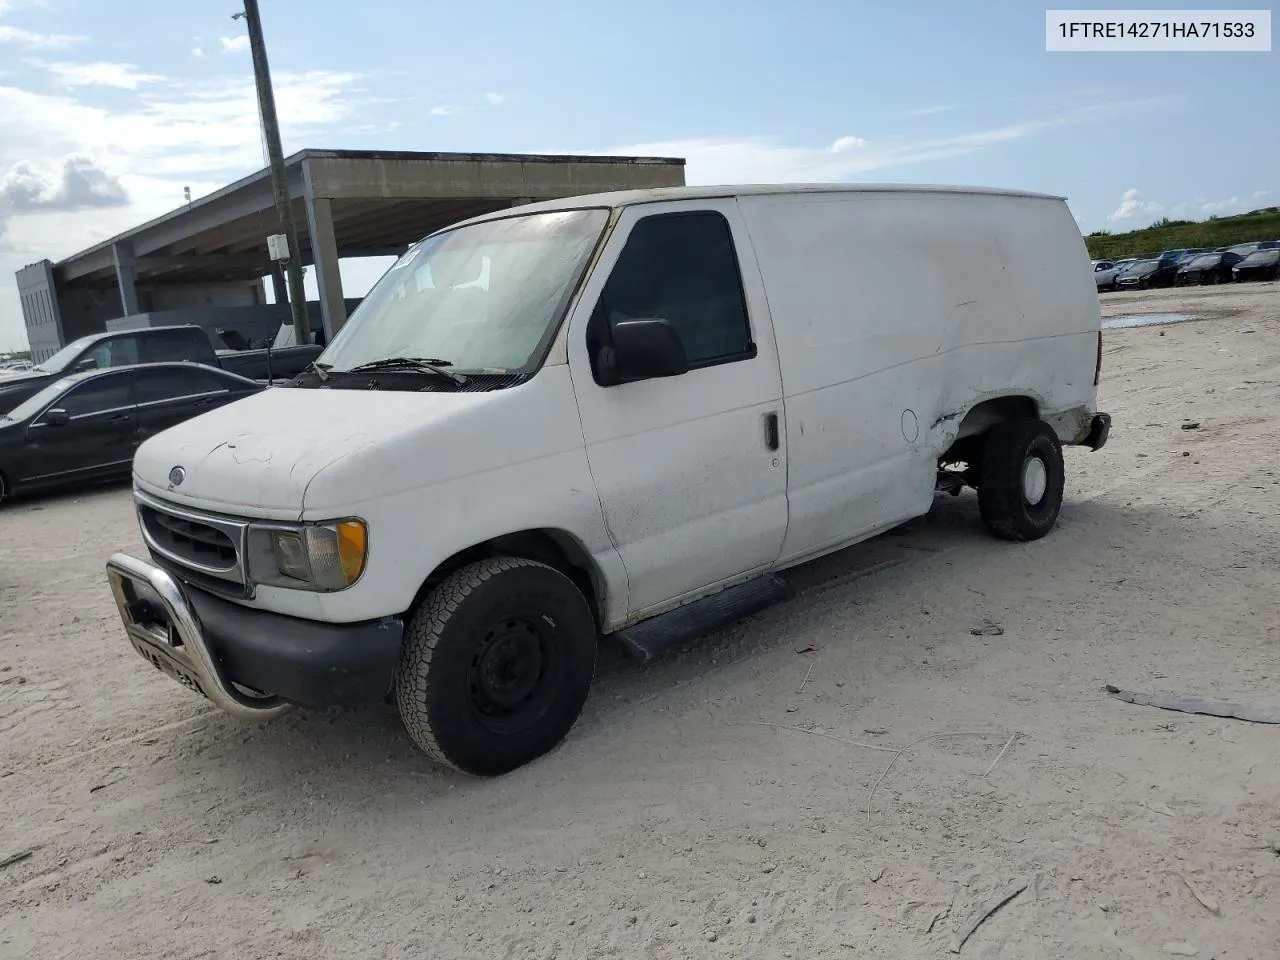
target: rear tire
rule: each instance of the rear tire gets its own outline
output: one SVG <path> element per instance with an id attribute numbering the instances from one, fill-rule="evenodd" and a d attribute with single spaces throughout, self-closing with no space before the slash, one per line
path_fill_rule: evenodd
<path id="1" fill-rule="evenodd" d="M 552 750 L 566 735 L 583 709 L 595 670 L 597 638 L 594 618 L 586 598 L 568 577 L 548 565 L 521 558 L 502 557 L 479 561 L 453 573 L 428 594 L 409 619 L 395 686 L 399 714 L 413 741 L 435 761 L 478 777 L 504 774 Z"/>
<path id="2" fill-rule="evenodd" d="M 988 528 L 996 537 L 1017 542 L 1037 540 L 1050 532 L 1059 517 L 1064 489 L 1064 467 L 1061 444 L 1052 428 L 1041 420 L 1025 417 L 1002 422 L 989 430 L 982 467 L 982 481 L 978 489 L 981 517 Z"/>

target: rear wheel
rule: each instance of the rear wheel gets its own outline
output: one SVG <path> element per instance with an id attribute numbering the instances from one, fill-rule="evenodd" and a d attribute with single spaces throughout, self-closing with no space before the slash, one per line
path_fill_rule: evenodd
<path id="1" fill-rule="evenodd" d="M 1014 541 L 1032 541 L 1044 536 L 1054 527 L 1060 512 L 1064 487 L 1064 468 L 1061 445 L 1052 428 L 1041 420 L 1025 417 L 999 423 L 988 432 L 982 468 L 982 481 L 978 489 L 981 517 L 992 533 L 1003 539 Z"/>
<path id="2" fill-rule="evenodd" d="M 506 773 L 548 752 L 564 738 L 582 710 L 594 674 L 597 638 L 594 619 L 586 598 L 569 578 L 550 566 L 528 559 L 504 557 L 483 560 L 456 571 L 429 593 L 410 618 L 396 681 L 396 696 L 400 715 L 413 741 L 436 761 L 474 775 L 489 776 Z"/>

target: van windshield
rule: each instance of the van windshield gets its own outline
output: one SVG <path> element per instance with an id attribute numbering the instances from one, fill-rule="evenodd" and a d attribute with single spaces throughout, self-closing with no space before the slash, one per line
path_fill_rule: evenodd
<path id="1" fill-rule="evenodd" d="M 607 210 L 592 209 L 522 215 L 474 224 L 432 236 L 413 247 L 380 279 L 317 361 L 317 366 L 338 373 L 366 364 L 397 357 L 426 359 L 459 372 L 502 372 L 522 370 L 530 365 L 558 323 L 608 220 Z"/>

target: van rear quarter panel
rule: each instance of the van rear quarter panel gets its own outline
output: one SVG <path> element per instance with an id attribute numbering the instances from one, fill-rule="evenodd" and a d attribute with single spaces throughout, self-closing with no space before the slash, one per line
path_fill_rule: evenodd
<path id="1" fill-rule="evenodd" d="M 909 191 L 748 196 L 740 199 L 766 288 L 779 352 L 788 440 L 790 520 L 780 562 L 794 561 L 927 512 L 932 501 L 937 457 L 952 443 L 964 414 L 981 400 L 1014 394 L 1032 398 L 1045 418 L 1095 405 L 1093 380 L 1100 311 L 1080 232 L 1063 200 L 1012 195 Z"/>

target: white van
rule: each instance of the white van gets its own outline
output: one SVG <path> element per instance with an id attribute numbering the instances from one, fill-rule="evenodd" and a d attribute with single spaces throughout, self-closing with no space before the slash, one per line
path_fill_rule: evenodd
<path id="1" fill-rule="evenodd" d="M 618 632 L 641 652 L 776 597 L 779 571 L 873 536 L 929 510 L 936 491 L 976 486 L 982 518 L 996 535 L 1012 540 L 1038 539 L 1055 525 L 1063 495 L 1063 443 L 1101 448 L 1111 420 L 1094 409 L 1101 355 L 1099 308 L 1081 235 L 1062 198 L 994 190 L 864 185 L 832 187 L 679 188 L 584 197 L 505 210 L 438 232 L 412 248 L 377 284 L 311 370 L 290 383 L 174 427 L 141 445 L 134 462 L 135 496 L 149 560 L 115 554 L 107 570 L 131 645 L 157 667 L 236 716 L 267 719 L 292 705 L 343 705 L 394 695 L 410 736 L 434 759 L 478 775 L 500 774 L 544 753 L 566 736 L 588 696 L 599 635 Z"/>

